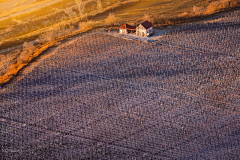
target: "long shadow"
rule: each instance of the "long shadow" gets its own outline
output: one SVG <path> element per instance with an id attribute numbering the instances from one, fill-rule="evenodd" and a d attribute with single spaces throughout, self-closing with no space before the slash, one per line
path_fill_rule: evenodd
<path id="1" fill-rule="evenodd" d="M 49 97 L 50 96 L 56 96 L 63 92 L 67 89 L 74 86 L 88 82 L 92 82 L 97 81 L 101 78 L 95 78 L 97 77 L 91 74 L 87 74 L 81 75 L 83 74 L 74 75 L 74 71 L 71 71 L 72 74 L 67 74 L 61 73 L 57 71 L 59 68 L 55 68 L 57 69 L 51 70 L 48 72 L 49 74 L 42 74 L 40 75 L 36 78 L 29 78 L 25 79 L 14 85 L 17 85 L 14 90 L 15 90 L 14 93 L 9 92 L 1 94 L 2 100 L 12 99 L 14 98 L 23 99 L 27 99 L 30 101 L 34 101 L 35 98 L 39 99 L 38 100 Z M 43 86 L 42 90 L 38 89 L 33 90 L 30 88 L 38 88 L 40 87 Z M 55 73 L 57 74 L 52 74 L 50 75 L 50 73 Z M 17 93 L 16 90 L 20 90 Z M 50 89 L 46 88 L 49 87 Z"/>

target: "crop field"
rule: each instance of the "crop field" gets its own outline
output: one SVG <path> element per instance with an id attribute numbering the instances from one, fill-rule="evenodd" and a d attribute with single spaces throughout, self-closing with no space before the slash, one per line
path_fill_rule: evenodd
<path id="1" fill-rule="evenodd" d="M 239 15 L 235 12 L 226 16 L 228 21 L 223 18 L 217 20 L 218 29 L 209 29 L 197 28 L 187 29 L 163 36 L 155 43 L 147 43 L 139 41 L 133 41 L 111 36 L 103 32 L 93 32 L 77 37 L 63 44 L 47 55 L 30 65 L 16 78 L 0 90 L 0 119 L 1 129 L 0 142 L 2 147 L 1 154 L 4 159 L 61 159 L 207 159 L 238 159 L 240 154 L 240 77 L 239 48 L 233 50 L 232 43 L 234 47 L 239 47 L 239 40 L 233 37 L 239 37 L 239 25 L 231 25 L 237 17 L 239 23 Z M 212 35 L 209 39 L 201 38 L 202 33 Z M 214 44 L 221 44 L 221 48 L 215 48 Z M 233 58 L 224 57 L 225 53 Z M 208 40 L 205 45 L 201 45 L 206 40 Z M 195 39 L 199 36 L 199 42 Z M 227 41 L 224 37 L 230 37 Z"/>
<path id="2" fill-rule="evenodd" d="M 180 17 L 188 19 L 189 17 L 210 15 L 216 13 L 226 10 L 230 10 L 240 6 L 239 0 L 216 0 L 212 1 L 200 0 L 143 0 L 68 0 L 9 0 L 7 1 L 0 1 L 0 49 L 6 49 L 15 46 L 21 45 L 26 41 L 33 41 L 42 34 L 50 30 L 59 28 L 60 27 L 68 28 L 73 25 L 77 30 L 78 23 L 83 21 L 92 20 L 101 23 L 101 26 L 108 26 L 105 21 L 105 20 L 111 12 L 118 18 L 117 23 L 119 25 L 126 23 L 138 24 L 141 23 L 147 19 L 160 26 L 163 25 L 172 25 L 176 23 L 180 23 L 176 19 Z"/>
<path id="3" fill-rule="evenodd" d="M 202 21 L 188 25 L 182 26 L 180 31 L 173 31 L 171 35 L 167 35 L 163 38 L 159 39 L 162 43 L 182 47 L 199 51 L 207 52 L 212 54 L 221 55 L 229 57 L 240 58 L 240 17 L 240 11 L 238 10 L 221 16 L 216 19 Z"/>

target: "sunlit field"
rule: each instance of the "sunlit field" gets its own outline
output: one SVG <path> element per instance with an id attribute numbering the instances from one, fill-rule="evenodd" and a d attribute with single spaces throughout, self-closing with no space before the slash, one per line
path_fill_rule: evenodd
<path id="1" fill-rule="evenodd" d="M 115 13 L 119 18 L 120 23 L 126 21 L 133 23 L 141 21 L 144 16 L 148 16 L 151 19 L 155 19 L 157 23 L 158 18 L 162 18 L 167 19 L 178 16 L 180 14 L 185 14 L 193 11 L 193 7 L 195 7 L 194 13 L 196 11 L 200 12 L 201 8 L 209 5 L 211 1 L 201 0 L 197 1 L 189 0 L 155 0 L 151 1 L 147 0 L 108 0 L 104 1 L 98 0 L 87 0 L 83 1 L 79 0 L 72 0 L 68 1 L 62 0 L 46 0 L 42 1 L 34 0 L 12 0 L 10 1 L 2 1 L 0 11 L 0 40 L 3 44 L 17 41 L 21 42 L 29 38 L 34 39 L 38 35 L 50 27 L 58 28 L 60 24 L 66 27 L 69 25 L 73 25 L 80 21 L 86 20 L 89 17 L 94 20 L 103 20 L 107 17 L 109 12 Z M 227 2 L 225 7 L 237 6 L 238 2 L 233 1 L 230 6 Z M 208 9 L 208 12 L 214 12 L 215 10 Z M 5 9 L 3 6 L 9 7 Z M 219 11 L 217 8 L 216 11 Z"/>
<path id="2" fill-rule="evenodd" d="M 0 90 L 0 120 L 1 128 L 0 143 L 3 149 L 1 155 L 6 159 L 143 159 L 236 159 L 240 158 L 240 65 L 239 61 L 240 19 L 240 10 L 235 10 L 216 17 L 184 25 L 172 30 L 166 34 L 156 37 L 154 41 L 148 43 L 140 40 L 128 40 L 100 30 L 85 33 L 62 42 L 30 64 L 16 77 Z"/>

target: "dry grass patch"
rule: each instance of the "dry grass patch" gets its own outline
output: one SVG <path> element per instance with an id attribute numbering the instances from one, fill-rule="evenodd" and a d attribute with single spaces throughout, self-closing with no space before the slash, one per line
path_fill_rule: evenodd
<path id="1" fill-rule="evenodd" d="M 89 20 L 85 22 L 80 22 L 79 25 L 79 30 L 82 31 L 92 29 L 100 25 L 100 23 L 96 21 Z"/>

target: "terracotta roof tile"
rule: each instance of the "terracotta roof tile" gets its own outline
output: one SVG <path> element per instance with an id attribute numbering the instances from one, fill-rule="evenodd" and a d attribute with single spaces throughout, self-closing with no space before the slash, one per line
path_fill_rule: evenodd
<path id="1" fill-rule="evenodd" d="M 131 29 L 135 30 L 137 28 L 134 26 L 132 26 L 128 24 L 125 24 L 121 26 L 120 29 Z"/>

